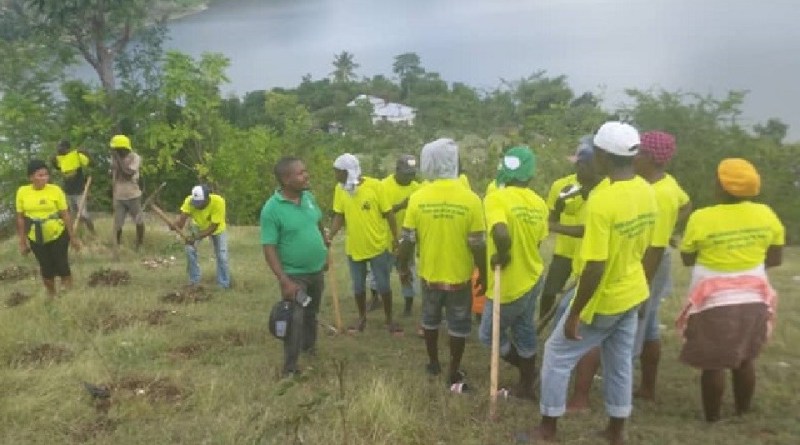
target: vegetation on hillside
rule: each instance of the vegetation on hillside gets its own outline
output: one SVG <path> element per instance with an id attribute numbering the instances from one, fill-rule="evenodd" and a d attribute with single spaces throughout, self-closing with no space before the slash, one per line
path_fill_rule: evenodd
<path id="1" fill-rule="evenodd" d="M 317 80 L 306 74 L 296 87 L 246 92 L 241 97 L 224 95 L 228 62 L 223 54 L 204 54 L 198 58 L 163 49 L 165 32 L 163 26 L 147 26 L 141 12 L 155 0 L 128 2 L 13 0 L 0 11 L 0 54 L 6 62 L 0 68 L 0 182 L 11 189 L 24 180 L 21 167 L 28 158 L 50 156 L 57 139 L 67 137 L 96 156 L 94 209 L 107 206 L 106 146 L 110 135 L 120 132 L 130 135 L 144 162 L 143 182 L 147 189 L 166 180 L 165 201 L 173 205 L 198 181 L 209 182 L 228 198 L 232 223 L 253 224 L 262 203 L 275 187 L 270 167 L 281 155 L 295 154 L 308 161 L 320 203 L 327 206 L 331 200 L 331 159 L 346 150 L 361 156 L 365 173 L 378 176 L 388 173 L 398 152 L 416 153 L 425 142 L 437 137 L 452 137 L 461 144 L 464 169 L 479 193 L 491 178 L 499 151 L 511 144 L 529 144 L 539 156 L 539 168 L 533 187 L 542 194 L 553 180 L 571 170 L 567 160 L 580 136 L 594 131 L 606 118 L 622 118 L 635 124 L 642 130 L 659 129 L 675 133 L 680 148 L 671 169 L 699 207 L 711 203 L 715 165 L 723 157 L 742 156 L 754 162 L 765 177 L 761 199 L 773 206 L 789 228 L 789 240 L 797 241 L 800 228 L 799 145 L 783 143 L 787 126 L 775 118 L 745 129 L 737 121 L 747 94 L 734 90 L 722 98 L 677 91 L 628 91 L 628 106 L 609 110 L 594 92 L 574 92 L 565 76 L 539 71 L 520 79 L 505 80 L 490 90 L 481 90 L 462 83 L 452 83 L 425 68 L 419 56 L 411 51 L 395 56 L 391 76 L 361 74 L 356 55 L 346 50 L 333 56 L 331 75 Z M 100 63 L 106 70 L 98 70 L 99 85 L 68 77 L 68 65 L 83 57 L 91 62 L 71 24 L 87 18 L 75 12 L 89 5 L 119 19 L 107 21 L 100 44 L 109 46 L 114 60 Z M 369 105 L 347 106 L 358 94 L 369 94 L 417 108 L 415 125 L 371 124 Z M 139 29 L 135 42 L 125 36 Z"/>

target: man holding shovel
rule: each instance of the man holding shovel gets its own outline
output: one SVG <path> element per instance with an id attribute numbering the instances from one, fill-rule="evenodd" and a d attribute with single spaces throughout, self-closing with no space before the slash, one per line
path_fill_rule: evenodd
<path id="1" fill-rule="evenodd" d="M 299 373 L 298 358 L 300 352 L 315 353 L 317 334 L 317 320 L 324 284 L 324 272 L 328 256 L 328 244 L 322 224 L 322 212 L 309 189 L 309 175 L 303 162 L 295 157 L 284 157 L 275 164 L 274 171 L 279 188 L 265 203 L 260 215 L 261 241 L 266 262 L 278 281 L 282 299 L 293 303 L 291 324 L 284 340 L 284 358 L 283 375 L 290 376 Z"/>
<path id="2" fill-rule="evenodd" d="M 533 320 L 537 297 L 541 290 L 540 280 L 544 267 L 539 248 L 541 241 L 548 236 L 548 207 L 544 200 L 528 187 L 535 170 L 535 155 L 528 147 L 520 146 L 509 149 L 502 158 L 497 176 L 497 184 L 501 186 L 484 198 L 484 207 L 488 232 L 487 249 L 491 267 L 488 275 L 487 298 L 492 299 L 499 298 L 501 305 L 499 321 L 500 329 L 500 356 L 508 363 L 518 368 L 520 377 L 519 389 L 511 394 L 527 399 L 533 399 L 534 395 L 536 340 L 536 330 Z M 480 341 L 487 345 L 491 345 L 494 304 L 487 304 L 484 308 L 479 333 Z M 496 277 L 493 269 L 499 266 L 502 271 L 499 295 L 493 292 Z"/>
<path id="3" fill-rule="evenodd" d="M 198 260 L 196 243 L 205 238 L 210 238 L 214 248 L 216 263 L 216 275 L 218 286 L 227 290 L 230 286 L 230 276 L 228 264 L 228 252 L 226 222 L 226 205 L 223 197 L 210 191 L 206 185 L 198 185 L 192 188 L 191 195 L 186 197 L 180 209 L 181 213 L 174 225 L 175 229 L 179 231 L 183 228 L 188 218 L 192 219 L 197 227 L 197 233 L 189 236 L 186 242 L 187 266 L 190 283 L 195 286 L 200 283 L 201 273 Z"/>

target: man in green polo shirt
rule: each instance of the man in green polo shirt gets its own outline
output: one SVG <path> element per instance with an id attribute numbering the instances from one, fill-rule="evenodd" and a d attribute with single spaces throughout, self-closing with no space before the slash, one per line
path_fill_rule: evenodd
<path id="1" fill-rule="evenodd" d="M 268 199 L 263 208 L 260 216 L 261 238 L 265 260 L 279 282 L 282 299 L 293 302 L 293 313 L 291 327 L 284 343 L 284 375 L 290 376 L 299 372 L 297 361 L 300 352 L 315 353 L 317 333 L 317 320 L 324 283 L 324 271 L 327 260 L 328 242 L 324 234 L 322 223 L 322 213 L 309 189 L 309 176 L 303 161 L 294 157 L 284 157 L 275 164 L 274 172 L 280 188 Z M 303 292 L 310 297 L 310 302 L 304 302 L 302 296 Z"/>

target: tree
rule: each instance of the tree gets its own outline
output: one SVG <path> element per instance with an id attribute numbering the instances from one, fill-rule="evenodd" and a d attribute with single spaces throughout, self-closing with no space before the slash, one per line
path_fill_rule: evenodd
<path id="1" fill-rule="evenodd" d="M 96 72 L 104 89 L 110 94 L 116 89 L 114 69 L 115 59 L 128 45 L 133 35 L 147 26 L 149 20 L 162 21 L 167 17 L 153 17 L 160 11 L 159 7 L 162 2 L 158 0 L 24 0 L 30 8 L 31 17 L 38 28 L 45 31 L 52 36 L 54 41 L 64 41 L 84 58 Z M 173 0 L 171 3 L 189 6 L 197 0 Z"/>
<path id="2" fill-rule="evenodd" d="M 405 99 L 411 94 L 411 90 L 414 82 L 416 80 L 425 72 L 421 65 L 420 57 L 415 52 L 408 52 L 396 56 L 393 65 L 393 72 L 399 77 L 402 94 L 401 99 Z"/>
<path id="3" fill-rule="evenodd" d="M 789 127 L 779 119 L 775 118 L 771 118 L 767 120 L 766 124 L 756 124 L 753 129 L 757 135 L 771 140 L 778 144 L 780 144 L 784 139 L 787 133 Z"/>
<path id="4" fill-rule="evenodd" d="M 355 71 L 360 65 L 355 62 L 353 54 L 343 50 L 343 52 L 334 56 L 333 65 L 335 69 L 331 74 L 334 83 L 349 83 L 356 79 Z"/>

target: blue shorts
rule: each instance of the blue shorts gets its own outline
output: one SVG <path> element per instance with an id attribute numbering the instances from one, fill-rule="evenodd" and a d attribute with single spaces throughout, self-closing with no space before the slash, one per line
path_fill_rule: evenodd
<path id="1" fill-rule="evenodd" d="M 521 358 L 530 358 L 536 354 L 537 348 L 536 326 L 533 321 L 537 298 L 543 286 L 541 278 L 531 289 L 518 299 L 509 303 L 501 304 L 500 319 L 500 354 L 504 356 L 509 354 L 512 342 Z M 482 316 L 479 332 L 479 341 L 490 347 L 492 336 L 492 323 L 493 301 L 488 298 Z"/>
<path id="2" fill-rule="evenodd" d="M 357 295 L 366 293 L 366 288 L 367 268 L 368 264 L 374 278 L 376 289 L 380 295 L 387 295 L 391 292 L 390 281 L 389 277 L 394 263 L 394 259 L 391 253 L 386 251 L 374 257 L 360 261 L 354 261 L 350 256 L 348 259 L 353 291 Z"/>
<path id="3" fill-rule="evenodd" d="M 423 281 L 421 285 L 422 301 L 422 327 L 427 330 L 434 330 L 440 327 L 442 319 L 442 309 L 445 310 L 448 332 L 451 337 L 468 337 L 471 330 L 471 310 L 472 302 L 471 287 L 467 284 L 463 289 L 447 291 L 430 288 Z"/>

